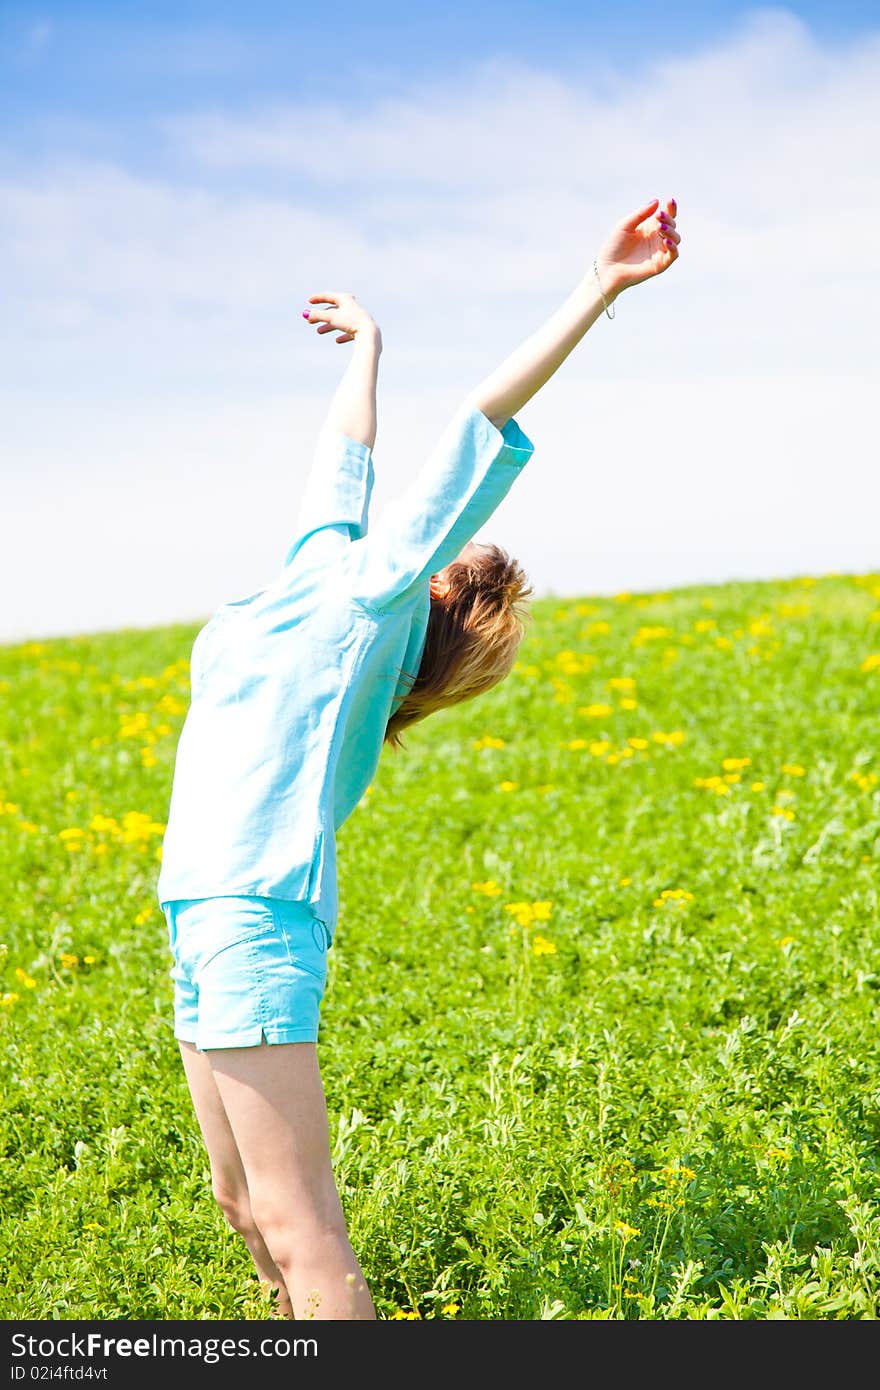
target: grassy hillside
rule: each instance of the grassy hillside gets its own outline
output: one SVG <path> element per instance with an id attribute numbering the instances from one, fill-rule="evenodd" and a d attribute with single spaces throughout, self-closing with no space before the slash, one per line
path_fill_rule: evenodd
<path id="1" fill-rule="evenodd" d="M 407 752 L 385 755 L 372 787 L 339 835 L 341 911 L 319 1043 L 340 1179 L 354 1242 L 382 1317 L 483 1319 L 610 1318 L 876 1318 L 880 1301 L 880 962 L 877 957 L 880 832 L 880 574 L 823 576 L 536 603 L 515 674 L 487 697 L 436 715 L 407 734 Z M 18 644 L 0 650 L 0 1029 L 2 1035 L 0 1318 L 197 1319 L 265 1317 L 245 1250 L 216 1209 L 171 1030 L 169 963 L 155 888 L 176 740 L 188 703 L 188 656 L 195 625 Z"/>

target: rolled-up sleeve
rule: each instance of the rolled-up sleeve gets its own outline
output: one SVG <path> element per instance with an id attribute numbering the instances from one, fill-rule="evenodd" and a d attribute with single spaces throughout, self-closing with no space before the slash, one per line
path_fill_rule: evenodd
<path id="1" fill-rule="evenodd" d="M 492 516 L 535 448 L 513 417 L 500 430 L 479 410 L 465 403 L 453 416 L 412 485 L 403 496 L 389 503 L 366 535 L 351 546 L 347 557 L 353 598 L 380 612 L 408 596 L 411 590 L 456 558 L 461 549 Z"/>
<path id="2" fill-rule="evenodd" d="M 294 537 L 284 557 L 283 565 L 288 566 L 311 536 L 322 531 L 337 536 L 340 543 L 348 544 L 366 534 L 369 502 L 374 480 L 372 452 L 368 446 L 339 432 L 324 430 L 318 438 L 310 470 L 300 504 L 294 531 Z"/>

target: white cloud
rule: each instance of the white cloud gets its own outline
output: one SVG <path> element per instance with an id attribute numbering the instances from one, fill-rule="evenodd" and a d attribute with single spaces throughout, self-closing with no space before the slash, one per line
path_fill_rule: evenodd
<path id="1" fill-rule="evenodd" d="M 331 105 L 180 117 L 164 122 L 177 172 L 151 176 L 70 156 L 19 174 L 7 151 L 0 249 L 11 292 L 0 362 L 8 394 L 0 428 L 6 513 L 0 579 L 7 594 L 16 575 L 32 575 L 17 609 L 0 617 L 3 637 L 195 616 L 260 577 L 265 543 L 276 555 L 286 532 L 274 503 L 265 516 L 263 494 L 295 501 L 290 441 L 311 439 L 340 373 L 346 350 L 315 338 L 298 317 L 308 292 L 353 288 L 381 318 L 385 339 L 377 504 L 410 474 L 412 459 L 460 396 L 551 311 L 586 267 L 611 221 L 653 195 L 679 197 L 682 258 L 666 277 L 621 296 L 614 324 L 602 320 L 520 419 L 537 444 L 536 458 L 498 519 L 531 567 L 539 591 L 573 592 L 805 570 L 871 568 L 880 485 L 864 461 L 875 413 L 877 285 L 869 233 L 880 212 L 876 176 L 880 32 L 830 50 L 788 11 L 758 11 L 723 42 L 624 76 L 603 70 L 578 78 L 492 60 L 463 67 L 457 78 L 348 114 Z"/>
<path id="2" fill-rule="evenodd" d="M 565 382 L 536 399 L 522 419 L 537 452 L 481 536 L 502 543 L 525 564 L 539 594 L 568 595 L 827 571 L 862 572 L 879 566 L 876 526 L 880 493 L 873 452 L 865 453 L 863 439 L 869 380 L 817 372 L 808 378 L 706 378 L 699 386 L 679 381 Z M 325 404 L 307 391 L 236 406 L 202 405 L 173 406 L 161 416 L 138 407 L 73 407 L 58 412 L 36 443 L 29 471 L 7 480 L 0 582 L 9 598 L 3 612 L 5 639 L 200 619 L 222 602 L 255 591 L 278 571 Z M 457 401 L 448 391 L 386 396 L 377 450 L 373 516 L 406 485 Z"/>

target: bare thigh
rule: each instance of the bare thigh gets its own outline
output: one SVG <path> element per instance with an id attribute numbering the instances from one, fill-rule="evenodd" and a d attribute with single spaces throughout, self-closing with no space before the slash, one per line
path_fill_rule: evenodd
<path id="1" fill-rule="evenodd" d="M 375 1312 L 362 1270 L 351 1246 L 332 1167 L 328 1117 L 315 1043 L 306 1042 L 208 1050 L 207 1056 L 243 1165 L 254 1221 L 281 1273 L 297 1317 L 344 1318 L 375 1318 Z"/>
<path id="2" fill-rule="evenodd" d="M 224 1210 L 229 1206 L 249 1204 L 246 1176 L 238 1148 L 211 1066 L 208 1054 L 200 1052 L 190 1043 L 180 1041 L 179 1045 L 183 1064 L 196 1115 L 210 1161 L 214 1193 Z"/>
<path id="3" fill-rule="evenodd" d="M 284 1316 L 375 1319 L 375 1309 L 360 1266 L 350 1244 L 332 1166 L 326 1102 L 314 1043 L 279 1044 L 199 1051 L 191 1044 L 179 1043 L 197 1117 L 211 1162 L 214 1193 L 230 1223 L 243 1234 L 261 1278 L 280 1291 L 279 1308 Z"/>
<path id="4" fill-rule="evenodd" d="M 332 1167 L 327 1109 L 315 1043 L 289 1043 L 245 1048 L 213 1049 L 205 1053 L 228 1131 L 233 1140 L 252 1199 L 264 1210 L 280 1200 L 296 1210 L 300 1223 L 312 1219 L 337 1223 L 342 1215 Z"/>
<path id="5" fill-rule="evenodd" d="M 293 1312 L 282 1274 L 273 1260 L 256 1225 L 244 1168 L 235 1138 L 207 1054 L 198 1051 L 192 1044 L 180 1041 L 180 1050 L 196 1114 L 211 1164 L 213 1193 L 230 1225 L 242 1236 L 254 1262 L 260 1280 L 266 1289 L 275 1291 L 277 1316 L 292 1317 Z"/>

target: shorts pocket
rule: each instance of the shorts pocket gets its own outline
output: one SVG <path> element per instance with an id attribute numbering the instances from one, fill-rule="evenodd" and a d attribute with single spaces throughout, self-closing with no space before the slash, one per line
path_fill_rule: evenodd
<path id="1" fill-rule="evenodd" d="M 312 916 L 305 917 L 301 911 L 294 913 L 276 905 L 273 909 L 276 927 L 284 943 L 290 964 L 307 972 L 323 982 L 326 978 L 328 969 L 327 952 L 327 933 L 323 922 Z"/>

